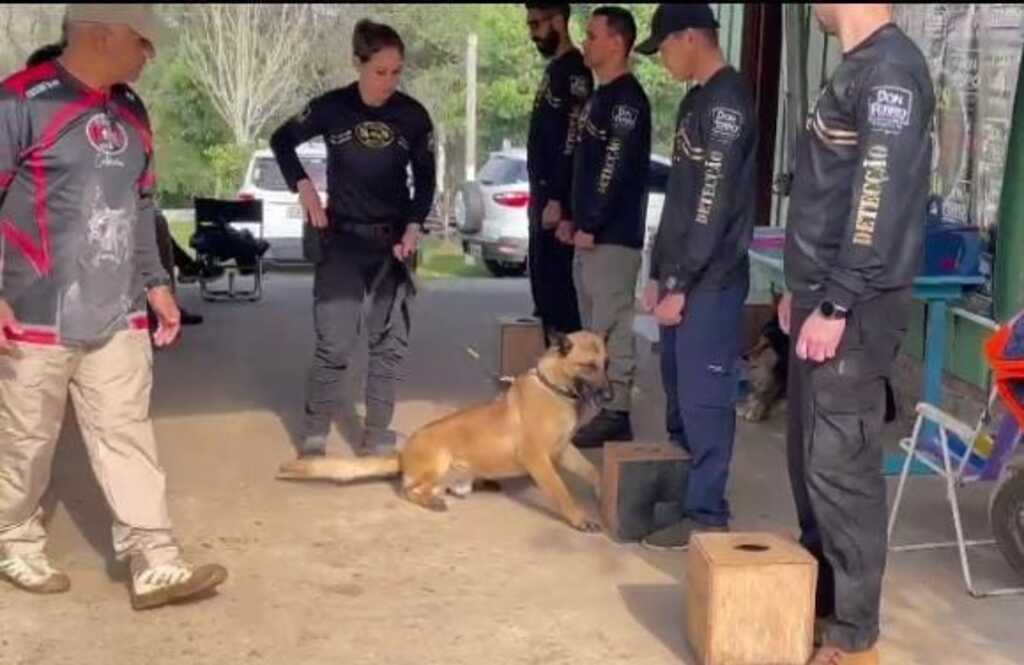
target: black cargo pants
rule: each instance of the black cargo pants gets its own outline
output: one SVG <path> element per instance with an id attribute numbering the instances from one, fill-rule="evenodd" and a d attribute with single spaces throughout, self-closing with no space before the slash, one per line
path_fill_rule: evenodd
<path id="1" fill-rule="evenodd" d="M 825 641 L 850 652 L 868 649 L 878 640 L 881 590 L 887 552 L 886 521 L 886 487 L 882 472 L 882 430 L 885 411 L 885 384 L 907 327 L 911 297 L 910 289 L 883 295 L 853 308 L 835 359 L 819 364 L 796 358 L 798 333 L 813 310 L 794 306 L 791 324 L 792 337 L 788 386 L 788 422 L 787 449 L 789 473 L 801 529 L 801 542 L 819 561 L 817 614 L 830 619 Z"/>

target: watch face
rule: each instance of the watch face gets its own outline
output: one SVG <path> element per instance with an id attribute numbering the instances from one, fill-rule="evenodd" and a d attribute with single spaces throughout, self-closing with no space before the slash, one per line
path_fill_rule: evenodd
<path id="1" fill-rule="evenodd" d="M 820 309 L 823 315 L 830 318 L 835 316 L 836 312 L 835 308 L 832 302 L 828 301 L 823 301 L 820 306 Z"/>

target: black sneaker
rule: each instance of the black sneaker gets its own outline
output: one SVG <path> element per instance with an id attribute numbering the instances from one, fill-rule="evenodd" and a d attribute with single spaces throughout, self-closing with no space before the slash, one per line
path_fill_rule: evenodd
<path id="1" fill-rule="evenodd" d="M 665 551 L 670 550 L 684 550 L 689 547 L 691 536 L 696 533 L 713 533 L 726 532 L 730 529 L 726 526 L 718 526 L 708 525 L 686 518 L 681 521 L 654 532 L 642 539 L 641 545 L 648 549 Z"/>
<path id="2" fill-rule="evenodd" d="M 326 436 L 310 435 L 305 438 L 299 451 L 299 458 L 322 457 L 326 456 Z"/>
<path id="3" fill-rule="evenodd" d="M 182 309 L 181 310 L 181 324 L 185 326 L 202 324 L 204 319 L 202 315 L 194 314 Z"/>
<path id="4" fill-rule="evenodd" d="M 573 444 L 580 448 L 601 447 L 606 441 L 633 441 L 633 434 L 629 412 L 621 411 L 602 410 L 598 415 L 585 426 L 578 430 L 573 439 Z"/>

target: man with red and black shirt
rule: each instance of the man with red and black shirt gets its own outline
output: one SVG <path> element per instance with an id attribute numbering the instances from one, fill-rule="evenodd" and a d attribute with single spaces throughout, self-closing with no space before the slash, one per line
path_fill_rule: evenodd
<path id="1" fill-rule="evenodd" d="M 161 30 L 150 5 L 70 5 L 66 21 L 68 44 L 60 58 L 21 71 L 0 84 L 0 460 L 0 577 L 31 593 L 61 593 L 70 587 L 68 576 L 53 567 L 44 552 L 45 536 L 39 502 L 48 485 L 52 458 L 70 392 L 94 471 L 114 517 L 113 534 L 116 556 L 130 563 L 132 607 L 143 609 L 194 596 L 220 584 L 227 576 L 221 565 L 194 567 L 184 562 L 171 532 L 165 496 L 165 475 L 158 462 L 148 406 L 152 381 L 152 353 L 145 310 L 147 299 L 160 323 L 153 340 L 160 346 L 172 343 L 180 329 L 180 315 L 157 251 L 153 200 L 154 178 L 152 139 L 144 104 L 124 83 L 136 79 L 153 53 Z"/>

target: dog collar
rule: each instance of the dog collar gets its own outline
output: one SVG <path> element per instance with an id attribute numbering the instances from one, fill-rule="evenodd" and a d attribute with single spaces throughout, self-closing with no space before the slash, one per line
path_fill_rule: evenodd
<path id="1" fill-rule="evenodd" d="M 580 395 L 576 392 L 568 389 L 557 386 L 544 376 L 540 371 L 535 369 L 532 373 L 534 374 L 545 387 L 559 395 L 571 400 L 575 402 L 581 399 Z"/>

